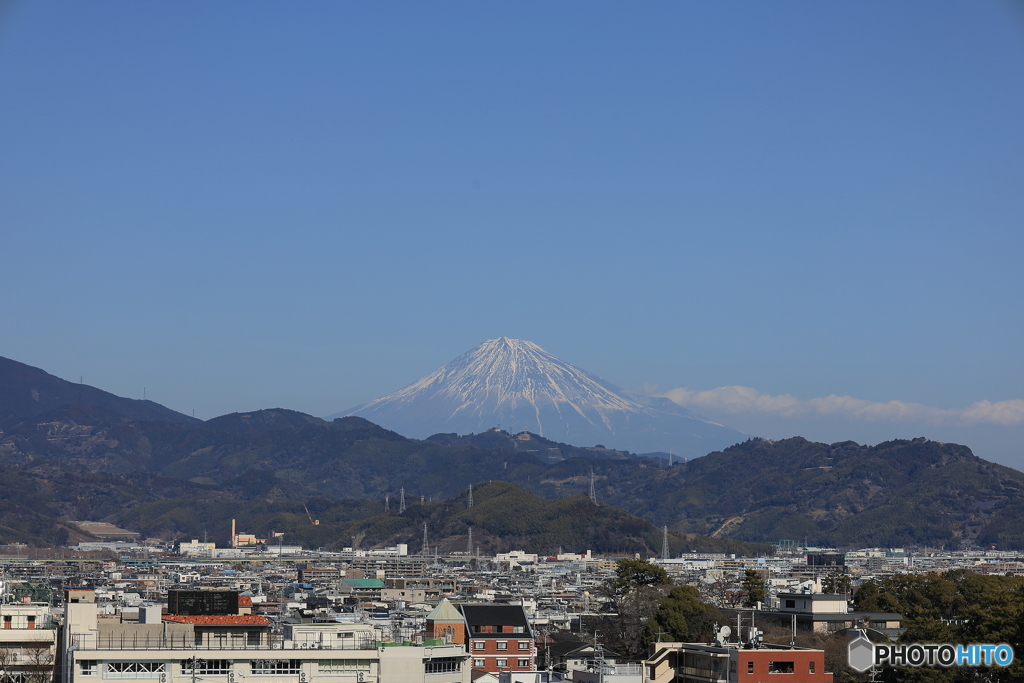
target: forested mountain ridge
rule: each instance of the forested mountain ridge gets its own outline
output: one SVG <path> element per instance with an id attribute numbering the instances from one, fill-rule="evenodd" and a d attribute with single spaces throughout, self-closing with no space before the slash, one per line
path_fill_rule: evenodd
<path id="1" fill-rule="evenodd" d="M 178 422 L 201 422 L 196 419 L 174 411 L 152 401 L 124 398 L 86 384 L 69 382 L 50 374 L 39 368 L 0 356 L 0 421 L 18 420 L 42 414 L 69 404 L 75 404 L 112 410 L 130 419 L 157 419 Z"/>
<path id="2" fill-rule="evenodd" d="M 104 405 L 67 404 L 21 417 L 9 411 L 0 421 L 0 483 L 8 483 L 0 497 L 0 540 L 54 539 L 76 533 L 63 522 L 72 519 L 108 519 L 162 534 L 196 533 L 204 519 L 191 514 L 189 500 L 231 508 L 251 501 L 293 509 L 297 501 L 308 501 L 352 521 L 373 516 L 386 495 L 396 497 L 401 488 L 413 500 L 437 501 L 459 495 L 471 484 L 494 480 L 508 481 L 539 497 L 553 500 L 587 493 L 593 481 L 597 500 L 676 531 L 761 542 L 789 539 L 836 546 L 971 545 L 1024 548 L 1024 473 L 976 458 L 967 447 L 919 439 L 892 441 L 872 446 L 814 443 L 798 437 L 780 441 L 755 439 L 670 467 L 659 461 L 605 448 L 571 446 L 525 432 L 515 435 L 495 429 L 472 435 L 438 434 L 424 440 L 409 439 L 358 417 L 325 420 L 294 411 L 275 409 L 225 415 L 203 422 L 186 419 L 136 419 Z"/>

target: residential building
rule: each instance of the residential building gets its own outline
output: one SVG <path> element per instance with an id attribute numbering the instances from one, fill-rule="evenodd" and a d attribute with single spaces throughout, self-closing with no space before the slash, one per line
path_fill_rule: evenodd
<path id="1" fill-rule="evenodd" d="M 469 656 L 463 645 L 450 645 L 436 639 L 421 643 L 381 643 L 373 626 L 364 624 L 320 623 L 285 624 L 282 634 L 272 634 L 268 620 L 252 615 L 163 615 L 159 623 L 153 623 L 159 606 L 150 611 L 140 610 L 140 623 L 122 623 L 118 620 L 100 618 L 92 591 L 69 591 L 64 637 L 67 649 L 62 668 L 62 683 L 92 683 L 100 679 L 151 680 L 161 683 L 192 683 L 201 678 L 204 683 L 432 683 L 470 683 Z"/>
<path id="2" fill-rule="evenodd" d="M 765 644 L 749 648 L 730 643 L 712 645 L 693 643 L 652 643 L 649 657 L 646 661 L 649 683 L 763 683 L 783 679 L 788 683 L 833 683 L 833 674 L 824 670 L 824 650 Z M 786 674 L 782 678 L 775 674 Z"/>
<path id="3" fill-rule="evenodd" d="M 24 602 L 20 604 L 0 604 L 0 622 L 2 626 L 0 633 L 0 675 L 6 683 L 49 683 L 53 681 L 56 658 L 57 633 L 49 605 Z"/>
<path id="4" fill-rule="evenodd" d="M 532 630 L 527 615 L 521 605 L 461 604 L 460 609 L 465 619 L 473 669 L 493 673 L 504 671 L 530 671 L 535 669 L 536 647 Z"/>

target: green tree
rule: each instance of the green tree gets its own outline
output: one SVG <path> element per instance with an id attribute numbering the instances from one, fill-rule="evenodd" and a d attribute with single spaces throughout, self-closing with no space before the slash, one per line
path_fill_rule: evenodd
<path id="1" fill-rule="evenodd" d="M 644 559 L 623 559 L 616 562 L 616 579 L 612 585 L 613 591 L 621 595 L 626 595 L 645 587 L 649 588 L 671 584 L 671 579 L 663 568 Z"/>
<path id="2" fill-rule="evenodd" d="M 698 590 L 692 586 L 675 586 L 661 603 L 654 615 L 648 620 L 645 632 L 646 642 L 659 641 L 659 635 L 666 635 L 660 639 L 672 642 L 705 642 L 711 639 L 714 623 L 719 614 L 717 608 L 702 601 Z"/>
<path id="3" fill-rule="evenodd" d="M 822 590 L 824 593 L 841 594 L 846 594 L 851 586 L 851 577 L 839 568 L 835 568 L 822 578 Z"/>
<path id="4" fill-rule="evenodd" d="M 754 607 L 760 602 L 764 602 L 766 595 L 765 583 L 764 579 L 758 571 L 747 568 L 742 584 L 747 594 L 743 604 L 744 607 Z"/>

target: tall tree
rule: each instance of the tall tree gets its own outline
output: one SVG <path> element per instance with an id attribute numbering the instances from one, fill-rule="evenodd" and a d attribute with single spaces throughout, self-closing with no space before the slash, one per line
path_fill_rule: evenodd
<path id="1" fill-rule="evenodd" d="M 743 604 L 744 607 L 754 607 L 759 603 L 764 602 L 766 596 L 765 581 L 761 574 L 757 570 L 747 569 L 743 580 L 742 585 L 746 592 L 746 597 Z"/>
<path id="2" fill-rule="evenodd" d="M 668 594 L 661 603 L 654 615 L 648 621 L 645 631 L 646 642 L 665 640 L 672 642 L 708 642 L 713 634 L 713 625 L 720 613 L 717 608 L 702 601 L 698 590 L 692 586 L 675 586 Z M 660 635 L 667 636 L 659 639 Z"/>

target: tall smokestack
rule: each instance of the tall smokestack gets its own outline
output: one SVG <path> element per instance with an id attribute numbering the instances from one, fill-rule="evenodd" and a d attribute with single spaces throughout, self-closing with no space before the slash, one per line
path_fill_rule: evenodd
<path id="1" fill-rule="evenodd" d="M 236 549 L 237 545 L 236 522 L 234 518 L 231 521 L 231 547 Z"/>

